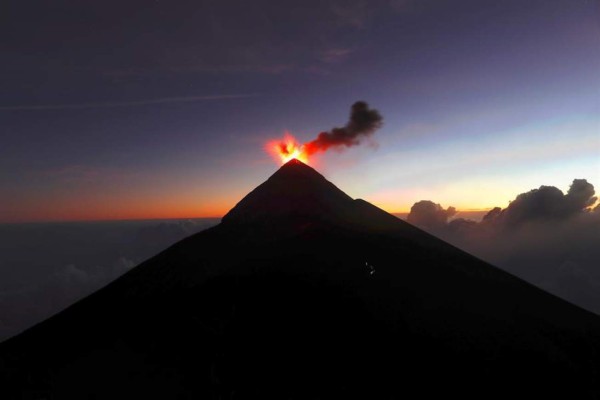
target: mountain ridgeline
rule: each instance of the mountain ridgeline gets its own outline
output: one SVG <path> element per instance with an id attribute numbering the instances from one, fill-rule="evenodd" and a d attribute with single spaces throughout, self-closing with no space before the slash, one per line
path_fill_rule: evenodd
<path id="1" fill-rule="evenodd" d="M 140 265 L 112 283 L 51 318 L 0 345 L 0 397 L 4 399 L 44 398 L 59 399 L 137 399 L 302 399 L 363 398 L 374 399 L 460 397 L 469 399 L 542 398 L 600 399 L 600 318 L 465 253 L 362 200 L 353 200 L 309 166 L 293 159 L 238 203 L 217 226 L 188 237 Z"/>

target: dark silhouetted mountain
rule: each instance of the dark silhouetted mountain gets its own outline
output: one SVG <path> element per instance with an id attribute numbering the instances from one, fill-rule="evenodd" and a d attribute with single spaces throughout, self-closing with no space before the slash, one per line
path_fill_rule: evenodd
<path id="1" fill-rule="evenodd" d="M 143 263 L 109 285 L 35 327 L 0 345 L 0 398 L 103 399 L 222 399 L 443 398 L 453 396 L 472 399 L 551 398 L 591 399 L 600 397 L 600 318 L 544 292 L 437 239 L 362 200 L 351 199 L 314 170 L 298 161 L 290 161 L 237 204 L 217 226 L 190 236 Z"/>

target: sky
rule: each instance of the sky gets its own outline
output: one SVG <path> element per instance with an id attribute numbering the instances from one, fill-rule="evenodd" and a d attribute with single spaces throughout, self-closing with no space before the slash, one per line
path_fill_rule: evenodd
<path id="1" fill-rule="evenodd" d="M 553 185 L 566 192 L 573 179 L 586 179 L 598 188 L 600 184 L 600 3 L 596 0 L 489 0 L 199 1 L 6 1 L 0 7 L 0 222 L 209 217 L 222 216 L 246 194 L 279 168 L 264 150 L 265 143 L 290 131 L 301 143 L 314 139 L 318 133 L 346 123 L 351 104 L 361 99 L 380 112 L 385 122 L 368 143 L 342 151 L 330 151 L 311 159 L 310 164 L 352 197 L 362 198 L 391 212 L 407 212 L 416 201 L 428 200 L 465 210 L 505 207 L 516 194 L 544 185 Z"/>

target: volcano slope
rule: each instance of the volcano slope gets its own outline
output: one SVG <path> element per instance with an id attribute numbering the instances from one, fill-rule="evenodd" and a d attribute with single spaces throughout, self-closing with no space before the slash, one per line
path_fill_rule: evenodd
<path id="1" fill-rule="evenodd" d="M 0 345 L 0 398 L 103 399 L 127 398 L 226 399 L 265 398 L 282 399 L 353 398 L 386 399 L 459 395 L 463 398 L 599 398 L 600 318 L 542 291 L 439 240 L 362 200 L 353 200 L 311 168 L 293 159 L 238 203 L 217 226 L 187 238 L 141 264 L 111 284 L 55 316 Z"/>

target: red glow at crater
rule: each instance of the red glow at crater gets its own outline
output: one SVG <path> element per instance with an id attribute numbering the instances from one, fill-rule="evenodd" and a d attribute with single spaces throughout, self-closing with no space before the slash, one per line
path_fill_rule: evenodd
<path id="1" fill-rule="evenodd" d="M 283 139 L 279 140 L 274 140 L 267 143 L 266 148 L 267 152 L 273 156 L 277 162 L 284 164 L 293 159 L 296 159 L 304 163 L 308 164 L 308 154 L 305 149 L 305 146 L 298 143 L 294 137 L 288 132 L 286 132 Z"/>

